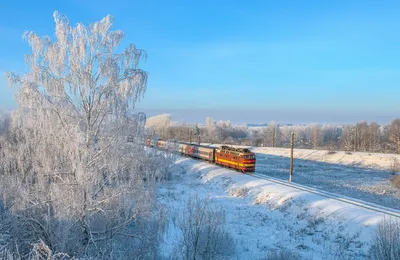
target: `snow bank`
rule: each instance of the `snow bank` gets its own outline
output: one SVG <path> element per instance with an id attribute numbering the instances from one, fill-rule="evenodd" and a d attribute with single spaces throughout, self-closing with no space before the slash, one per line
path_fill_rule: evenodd
<path id="1" fill-rule="evenodd" d="M 237 242 L 238 259 L 258 259 L 267 255 L 270 250 L 291 250 L 306 259 L 334 259 L 347 257 L 360 259 L 367 258 L 370 241 L 374 234 L 377 223 L 384 218 L 384 214 L 378 213 L 324 197 L 239 173 L 204 162 L 182 158 L 176 162 L 177 172 L 175 178 L 160 190 L 160 201 L 171 209 L 171 223 L 164 247 L 164 252 L 168 255 L 173 247 L 176 230 L 172 222 L 176 214 L 183 209 L 183 201 L 191 194 L 196 193 L 204 197 L 209 197 L 226 210 L 227 218 L 227 227 Z"/>

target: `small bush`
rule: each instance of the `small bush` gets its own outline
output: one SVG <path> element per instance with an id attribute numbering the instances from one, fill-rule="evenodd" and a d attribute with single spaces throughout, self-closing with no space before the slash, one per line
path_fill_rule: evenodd
<path id="1" fill-rule="evenodd" d="M 336 151 L 332 150 L 329 150 L 327 153 L 327 155 L 331 155 L 336 154 Z"/>
<path id="2" fill-rule="evenodd" d="M 392 186 L 394 186 L 396 188 L 400 188 L 400 176 L 398 175 L 399 176 L 394 176 L 390 179 Z"/>
<path id="3" fill-rule="evenodd" d="M 335 143 L 334 142 L 330 142 L 328 146 L 328 150 L 327 154 L 330 155 L 331 155 L 336 153 L 337 147 Z"/>
<path id="4" fill-rule="evenodd" d="M 266 257 L 261 259 L 262 260 L 299 260 L 300 258 L 299 256 L 290 251 L 286 249 L 283 249 L 279 251 L 275 250 L 271 250 Z"/>
<path id="5" fill-rule="evenodd" d="M 178 217 L 178 226 L 182 235 L 177 242 L 173 258 L 174 259 L 188 260 L 193 259 L 203 260 L 214 259 L 218 259 L 222 260 L 227 259 L 234 259 L 236 254 L 235 249 L 236 247 L 235 242 L 231 235 L 225 228 L 225 212 L 221 209 L 211 205 L 209 199 L 200 199 L 197 195 L 189 197 L 185 208 Z"/>
<path id="6" fill-rule="evenodd" d="M 371 259 L 376 260 L 396 260 L 400 259 L 400 223 L 397 219 L 395 220 L 391 218 L 387 219 L 386 218 L 378 224 L 377 230 L 370 249 L 370 253 Z"/>
<path id="7" fill-rule="evenodd" d="M 392 160 L 391 164 L 390 169 L 393 175 L 394 175 L 398 172 L 400 172 L 400 163 L 397 158 L 392 158 Z"/>
<path id="8" fill-rule="evenodd" d="M 242 187 L 238 188 L 233 188 L 229 190 L 229 194 L 232 196 L 237 197 L 243 197 L 247 196 L 248 192 L 249 192 L 249 188 L 245 187 Z"/>

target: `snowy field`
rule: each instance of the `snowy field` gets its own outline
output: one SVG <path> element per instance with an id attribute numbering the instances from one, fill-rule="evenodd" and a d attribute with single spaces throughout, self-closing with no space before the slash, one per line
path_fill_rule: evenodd
<path id="1" fill-rule="evenodd" d="M 390 182 L 392 175 L 390 168 L 393 158 L 397 158 L 400 162 L 400 155 L 386 154 L 363 153 L 359 152 L 348 154 L 344 152 L 336 152 L 330 155 L 328 151 L 299 149 L 294 149 L 294 158 L 293 181 L 304 185 L 310 186 L 370 202 L 393 208 L 400 209 L 400 190 L 392 186 Z M 256 173 L 287 180 L 289 176 L 289 163 L 290 149 L 284 148 L 255 148 L 251 150 L 256 153 L 257 162 L 256 167 Z"/>
<path id="2" fill-rule="evenodd" d="M 383 214 L 378 213 L 306 192 L 249 176 L 204 162 L 186 158 L 179 158 L 175 166 L 173 179 L 162 186 L 159 193 L 159 202 L 165 205 L 170 222 L 163 246 L 164 255 L 170 255 L 180 234 L 175 223 L 178 214 L 184 210 L 185 202 L 190 195 L 197 194 L 201 197 L 209 197 L 213 204 L 221 206 L 226 213 L 226 227 L 232 235 L 236 243 L 237 253 L 237 259 L 259 259 L 266 256 L 272 250 L 289 250 L 301 256 L 302 259 L 367 259 L 371 239 L 378 222 L 384 218 Z"/>

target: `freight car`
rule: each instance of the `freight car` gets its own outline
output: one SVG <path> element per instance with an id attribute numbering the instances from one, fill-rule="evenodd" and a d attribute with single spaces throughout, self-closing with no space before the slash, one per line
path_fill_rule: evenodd
<path id="1" fill-rule="evenodd" d="M 254 172 L 255 170 L 256 159 L 255 154 L 246 148 L 235 148 L 227 146 L 222 146 L 218 148 L 202 145 L 195 144 L 184 142 L 174 142 L 162 140 L 158 140 L 157 142 L 153 144 L 150 139 L 146 139 L 146 146 L 154 146 L 154 144 L 160 149 L 178 152 L 182 155 L 204 160 L 224 167 L 227 167 L 238 170 L 242 172 Z"/>

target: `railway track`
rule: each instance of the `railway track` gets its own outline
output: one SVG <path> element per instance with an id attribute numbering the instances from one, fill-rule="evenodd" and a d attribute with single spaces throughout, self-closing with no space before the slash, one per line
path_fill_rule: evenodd
<path id="1" fill-rule="evenodd" d="M 245 174 L 253 177 L 262 179 L 282 185 L 311 193 L 331 199 L 332 199 L 346 203 L 373 211 L 389 215 L 395 217 L 400 218 L 400 210 L 390 208 L 371 203 L 356 199 L 341 195 L 321 190 L 303 185 L 297 184 L 271 177 L 260 174 L 254 173 L 256 174 L 251 174 L 245 173 Z"/>
<path id="2" fill-rule="evenodd" d="M 254 173 L 251 174 L 247 173 L 242 173 L 253 177 L 262 179 L 279 184 L 285 186 L 304 191 L 318 195 L 324 197 L 335 200 L 362 208 L 381 213 L 391 216 L 395 217 L 400 218 L 400 210 L 386 207 L 376 204 L 349 197 L 329 192 L 311 187 L 286 181 L 272 177 L 260 174 Z M 191 157 L 193 156 L 188 156 L 194 159 L 200 159 Z M 221 167 L 225 167 L 227 166 L 219 165 Z M 207 159 L 206 162 L 211 163 Z M 227 167 L 231 169 L 233 167 Z M 236 171 L 238 169 L 232 169 Z"/>

